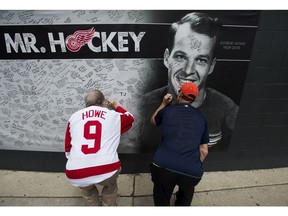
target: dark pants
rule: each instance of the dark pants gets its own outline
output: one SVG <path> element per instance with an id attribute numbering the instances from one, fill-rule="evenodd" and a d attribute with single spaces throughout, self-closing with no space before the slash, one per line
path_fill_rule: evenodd
<path id="1" fill-rule="evenodd" d="M 176 199 L 175 206 L 190 206 L 194 195 L 195 186 L 200 182 L 201 178 L 195 178 L 184 175 L 177 173 L 158 167 L 152 164 L 150 168 L 151 170 L 152 182 L 154 183 L 153 192 L 154 206 L 170 206 L 170 200 L 173 192 L 176 185 L 180 188 L 176 194 Z"/>

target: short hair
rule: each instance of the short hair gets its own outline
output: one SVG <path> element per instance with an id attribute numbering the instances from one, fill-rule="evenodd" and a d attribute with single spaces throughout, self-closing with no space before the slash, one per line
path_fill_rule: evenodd
<path id="1" fill-rule="evenodd" d="M 105 99 L 105 98 L 103 94 L 100 90 L 94 90 L 90 92 L 86 95 L 84 100 L 85 100 L 86 107 L 88 107 L 94 105 L 102 105 Z"/>
<path id="2" fill-rule="evenodd" d="M 190 95 L 194 98 L 189 98 L 182 93 L 182 95 L 180 97 L 185 100 L 188 101 L 190 102 L 188 103 L 191 103 L 195 101 L 196 97 L 194 95 Z"/>
<path id="3" fill-rule="evenodd" d="M 207 14 L 206 13 L 198 12 L 194 12 L 187 14 L 184 16 L 177 22 L 172 23 L 168 33 L 168 48 L 170 52 L 173 48 L 174 44 L 175 35 L 180 25 L 186 23 L 190 23 L 191 30 L 192 30 L 200 34 L 204 34 L 210 37 L 211 38 L 215 36 L 216 36 L 216 41 L 217 41 L 221 27 L 221 25 L 218 18 L 213 18 Z"/>

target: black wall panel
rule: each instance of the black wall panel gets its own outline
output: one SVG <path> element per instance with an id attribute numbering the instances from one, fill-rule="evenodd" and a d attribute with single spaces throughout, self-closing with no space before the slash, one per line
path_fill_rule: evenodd
<path id="1" fill-rule="evenodd" d="M 287 32 L 288 34 L 288 11 L 262 11 L 256 35 L 250 63 L 243 91 L 236 125 L 231 142 L 230 151 L 240 151 L 239 160 L 235 162 L 234 169 L 250 169 L 267 168 L 284 167 L 288 166 L 288 109 L 288 54 L 287 56 L 288 49 L 287 45 L 288 41 Z"/>

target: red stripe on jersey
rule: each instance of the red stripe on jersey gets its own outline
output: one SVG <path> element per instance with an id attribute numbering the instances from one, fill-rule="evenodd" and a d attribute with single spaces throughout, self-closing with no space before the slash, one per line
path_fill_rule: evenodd
<path id="1" fill-rule="evenodd" d="M 70 128 L 70 124 L 69 121 L 66 129 L 65 142 L 65 152 L 70 152 L 72 146 L 71 143 Z"/>
<path id="2" fill-rule="evenodd" d="M 98 175 L 104 174 L 120 169 L 121 165 L 120 161 L 116 162 L 115 163 L 98 166 L 91 167 L 79 169 L 73 170 L 67 170 L 65 171 L 66 175 L 69 179 L 79 179 L 93 176 Z"/>

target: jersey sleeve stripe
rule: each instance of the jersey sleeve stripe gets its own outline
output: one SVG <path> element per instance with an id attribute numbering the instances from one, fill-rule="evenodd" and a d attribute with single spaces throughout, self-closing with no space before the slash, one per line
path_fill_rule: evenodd
<path id="1" fill-rule="evenodd" d="M 70 152 L 72 146 L 71 143 L 70 128 L 70 124 L 69 121 L 66 129 L 65 142 L 65 152 Z"/>

